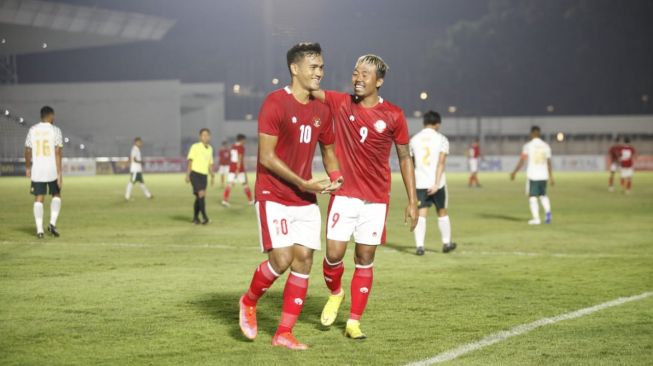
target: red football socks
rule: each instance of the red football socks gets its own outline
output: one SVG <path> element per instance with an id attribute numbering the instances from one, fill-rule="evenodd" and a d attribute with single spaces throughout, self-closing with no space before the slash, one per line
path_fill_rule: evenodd
<path id="1" fill-rule="evenodd" d="M 276 334 L 281 334 L 287 332 L 291 332 L 302 310 L 307 293 L 308 281 L 309 276 L 295 272 L 291 272 L 287 280 L 284 290 L 282 312 L 280 323 L 278 328 Z"/>
<path id="2" fill-rule="evenodd" d="M 338 294 L 341 290 L 341 284 L 342 278 L 344 271 L 344 265 L 343 260 L 335 264 L 330 264 L 325 258 L 323 261 L 323 272 L 325 281 L 327 286 L 331 292 L 331 294 Z"/>
<path id="3" fill-rule="evenodd" d="M 373 281 L 373 264 L 366 266 L 357 265 L 352 279 L 351 290 L 351 304 L 350 319 L 359 320 L 364 312 L 371 290 Z"/>
<path id="4" fill-rule="evenodd" d="M 255 306 L 259 298 L 266 292 L 279 276 L 279 275 L 275 273 L 268 261 L 266 260 L 258 266 L 254 274 L 249 288 L 246 294 L 243 298 L 243 303 L 247 306 Z"/>

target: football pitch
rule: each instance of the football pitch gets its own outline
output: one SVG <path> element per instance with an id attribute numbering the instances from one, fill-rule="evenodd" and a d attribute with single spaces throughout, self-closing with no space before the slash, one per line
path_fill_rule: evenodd
<path id="1" fill-rule="evenodd" d="M 483 189 L 467 189 L 465 174 L 448 174 L 450 214 L 456 251 L 443 255 L 434 212 L 428 219 L 426 256 L 414 256 L 414 238 L 402 221 L 406 198 L 400 176 L 394 175 L 393 196 L 387 223 L 388 244 L 376 252 L 374 287 L 361 326 L 369 338 L 361 342 L 344 338 L 343 331 L 349 308 L 348 288 L 353 268 L 351 245 L 346 261 L 344 284 L 348 296 L 333 327 L 325 330 L 320 324 L 319 315 L 328 295 L 321 273 L 322 252 L 316 253 L 306 304 L 294 332 L 299 340 L 312 347 L 304 353 L 271 347 L 270 342 L 280 316 L 284 275 L 259 302 L 259 335 L 255 342 L 246 341 L 239 331 L 237 301 L 249 283 L 254 268 L 265 258 L 259 251 L 256 215 L 238 186 L 232 192 L 232 208 L 221 208 L 222 191 L 216 186 L 208 192 L 207 209 L 212 223 L 206 226 L 191 225 L 192 194 L 182 175 L 144 175 L 155 198 L 148 201 L 135 186 L 131 203 L 123 200 L 127 176 L 66 177 L 64 182 L 62 210 L 58 225 L 62 237 L 36 240 L 27 178 L 1 178 L 0 188 L 0 365 L 268 365 L 401 365 L 430 358 L 498 332 L 614 300 L 653 291 L 653 173 L 636 173 L 632 195 L 607 192 L 607 173 L 558 173 L 555 187 L 549 189 L 553 210 L 553 225 L 527 226 L 530 213 L 524 191 L 524 173 L 511 183 L 507 174 L 480 174 Z M 549 324 L 465 354 L 444 364 L 455 365 L 650 365 L 653 359 L 653 295 L 576 318 Z M 319 198 L 324 217 L 326 197 Z M 45 223 L 49 216 L 49 200 L 45 207 Z"/>

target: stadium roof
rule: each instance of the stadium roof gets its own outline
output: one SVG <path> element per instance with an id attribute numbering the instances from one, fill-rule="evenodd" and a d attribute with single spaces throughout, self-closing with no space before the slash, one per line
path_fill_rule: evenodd
<path id="1" fill-rule="evenodd" d="M 117 11 L 45 1 L 31 0 L 0 0 L 0 55 L 14 55 L 112 45 L 138 41 L 152 41 L 161 40 L 174 25 L 174 20 L 137 13 Z"/>

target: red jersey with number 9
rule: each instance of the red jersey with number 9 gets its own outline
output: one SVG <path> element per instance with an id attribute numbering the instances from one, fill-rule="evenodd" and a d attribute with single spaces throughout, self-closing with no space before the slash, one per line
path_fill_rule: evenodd
<path id="1" fill-rule="evenodd" d="M 311 180 L 314 153 L 318 142 L 327 145 L 333 144 L 335 140 L 333 128 L 333 120 L 329 109 L 324 103 L 311 99 L 307 104 L 303 104 L 296 100 L 289 88 L 285 87 L 269 94 L 264 101 L 259 114 L 258 123 L 258 133 L 278 137 L 275 153 L 290 169 L 305 180 Z M 259 163 L 257 165 L 257 175 L 255 191 L 257 201 L 272 201 L 286 205 L 295 206 L 307 205 L 317 202 L 315 194 L 299 190 L 296 186 L 285 181 Z"/>
<path id="2" fill-rule="evenodd" d="M 374 107 L 366 108 L 359 104 L 355 96 L 345 93 L 326 91 L 326 101 L 333 115 L 336 134 L 336 153 L 340 166 L 340 170 L 344 178 L 344 183 L 341 189 L 335 192 L 335 195 L 351 197 L 374 203 L 388 203 L 391 187 L 390 153 L 393 142 L 400 145 L 409 144 L 409 134 L 407 124 L 402 109 L 380 98 L 379 102 Z"/>

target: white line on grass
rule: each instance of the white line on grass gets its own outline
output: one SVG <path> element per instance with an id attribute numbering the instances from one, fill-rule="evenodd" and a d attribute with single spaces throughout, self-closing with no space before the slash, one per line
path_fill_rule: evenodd
<path id="1" fill-rule="evenodd" d="M 585 316 L 608 308 L 622 305 L 629 302 L 641 300 L 653 295 L 653 292 L 645 292 L 641 294 L 629 297 L 623 297 L 610 301 L 575 311 L 548 318 L 544 318 L 533 322 L 516 326 L 506 331 L 502 331 L 491 334 L 476 342 L 463 345 L 445 352 L 439 354 L 431 358 L 408 364 L 406 366 L 415 366 L 430 365 L 444 362 L 452 360 L 466 354 L 503 341 L 509 338 L 527 333 L 535 329 L 548 325 L 554 324 L 565 320 L 569 320 Z"/>

